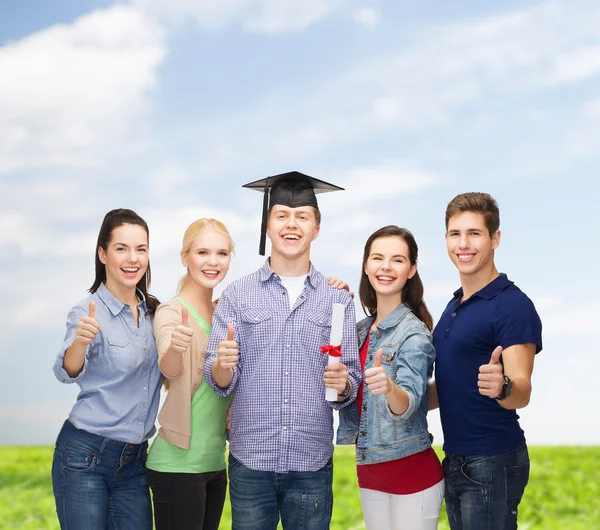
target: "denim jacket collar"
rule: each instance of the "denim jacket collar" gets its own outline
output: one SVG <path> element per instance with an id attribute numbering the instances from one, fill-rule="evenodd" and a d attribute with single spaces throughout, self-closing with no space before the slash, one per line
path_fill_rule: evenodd
<path id="1" fill-rule="evenodd" d="M 401 303 L 388 314 L 377 326 L 378 329 L 385 330 L 396 327 L 406 316 L 411 310 L 403 303 Z M 364 319 L 357 324 L 357 328 L 360 344 L 362 344 L 367 334 L 375 319 L 375 317 L 371 316 Z"/>

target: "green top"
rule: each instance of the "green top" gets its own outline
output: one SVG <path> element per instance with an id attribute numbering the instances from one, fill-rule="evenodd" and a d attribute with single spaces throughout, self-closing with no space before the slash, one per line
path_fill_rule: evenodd
<path id="1" fill-rule="evenodd" d="M 155 439 L 150 449 L 146 464 L 147 468 L 160 472 L 189 473 L 198 473 L 225 470 L 225 460 L 226 434 L 225 430 L 226 414 L 231 397 L 224 398 L 217 395 L 203 378 L 201 383 L 192 398 L 191 407 L 191 430 L 190 449 L 186 450 L 170 444 L 159 435 Z M 208 336 L 211 330 L 211 325 L 189 304 L 179 297 L 175 298 L 187 308 L 204 333 Z"/>

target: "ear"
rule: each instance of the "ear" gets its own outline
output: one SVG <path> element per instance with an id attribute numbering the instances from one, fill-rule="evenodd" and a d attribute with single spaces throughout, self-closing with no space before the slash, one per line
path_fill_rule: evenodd
<path id="1" fill-rule="evenodd" d="M 312 240 L 312 241 L 316 240 L 320 232 L 320 225 L 316 227 L 314 236 Z"/>
<path id="2" fill-rule="evenodd" d="M 183 265 L 186 269 L 188 268 L 187 257 L 188 253 L 186 252 L 181 252 L 180 255 L 181 261 Z"/>
<path id="3" fill-rule="evenodd" d="M 417 265 L 415 264 L 411 266 L 408 276 L 408 279 L 412 279 L 415 275 L 417 272 Z"/>
<path id="4" fill-rule="evenodd" d="M 497 230 L 492 237 L 492 248 L 495 249 L 499 247 L 500 243 L 501 235 L 501 231 L 499 230 Z"/>
<path id="5" fill-rule="evenodd" d="M 106 252 L 102 247 L 98 247 L 98 256 L 101 262 L 105 265 L 106 265 Z"/>

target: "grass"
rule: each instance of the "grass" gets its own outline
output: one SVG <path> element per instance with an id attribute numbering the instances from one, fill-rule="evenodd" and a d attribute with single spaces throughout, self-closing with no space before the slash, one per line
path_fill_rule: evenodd
<path id="1" fill-rule="evenodd" d="M 600 447 L 530 447 L 531 465 L 530 482 L 519 510 L 519 527 L 528 530 L 586 530 L 600 526 Z M 58 530 L 51 484 L 50 472 L 53 448 L 49 447 L 0 447 L 0 527 L 22 530 Z M 334 460 L 334 508 L 331 530 L 364 530 L 356 480 L 353 447 L 337 447 Z M 230 528 L 230 512 L 227 500 L 221 526 L 223 530 Z M 439 529 L 448 529 L 446 517 L 443 509 Z"/>

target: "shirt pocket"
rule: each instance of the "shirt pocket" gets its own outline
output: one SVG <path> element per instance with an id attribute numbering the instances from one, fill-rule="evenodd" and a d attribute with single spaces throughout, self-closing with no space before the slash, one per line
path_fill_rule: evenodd
<path id="1" fill-rule="evenodd" d="M 108 336 L 106 343 L 106 359 L 112 370 L 119 372 L 126 371 L 135 365 L 139 355 L 141 358 L 141 353 L 139 353 L 132 342 L 126 337 L 120 337 Z"/>
<path id="2" fill-rule="evenodd" d="M 301 342 L 307 347 L 310 352 L 314 351 L 321 353 L 319 346 L 328 345 L 330 341 L 332 318 L 331 313 L 314 310 L 307 310 L 304 315 L 304 321 L 301 325 L 300 330 L 300 334 Z M 327 364 L 327 356 L 322 356 Z M 338 347 L 338 344 L 333 345 Z"/>
<path id="3" fill-rule="evenodd" d="M 240 321 L 242 344 L 248 344 L 249 348 L 264 347 L 272 340 L 273 332 L 273 322 L 274 310 L 266 308 L 256 308 L 248 307 L 242 309 L 240 313 Z"/>

